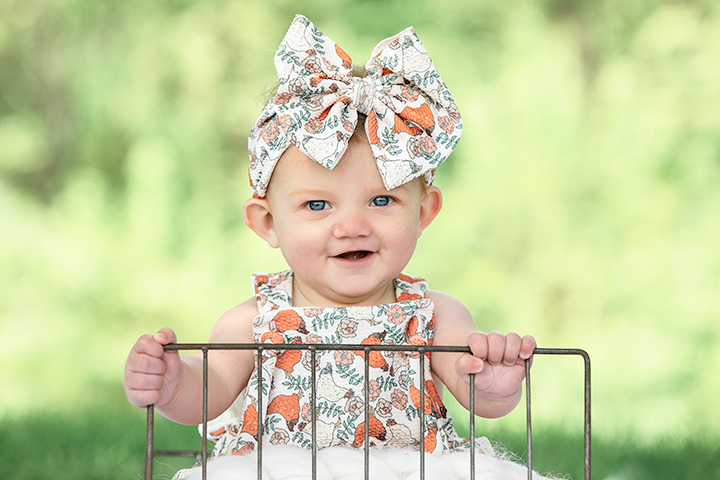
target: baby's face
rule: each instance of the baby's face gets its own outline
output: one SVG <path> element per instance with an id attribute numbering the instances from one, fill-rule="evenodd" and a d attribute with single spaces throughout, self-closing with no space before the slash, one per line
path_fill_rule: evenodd
<path id="1" fill-rule="evenodd" d="M 423 228 L 427 225 L 421 218 L 425 198 L 429 195 L 421 178 L 389 191 L 385 189 L 368 142 L 363 138 L 354 138 L 334 170 L 329 170 L 313 161 L 292 146 L 286 151 L 276 166 L 267 196 L 273 222 L 273 235 L 289 266 L 295 271 L 294 306 L 316 305 L 320 306 L 371 305 L 395 302 L 393 281 L 409 262 Z"/>

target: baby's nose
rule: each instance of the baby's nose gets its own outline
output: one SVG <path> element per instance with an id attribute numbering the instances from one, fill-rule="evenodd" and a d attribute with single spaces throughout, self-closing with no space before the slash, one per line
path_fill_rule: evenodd
<path id="1" fill-rule="evenodd" d="M 358 209 L 349 209 L 343 211 L 337 216 L 337 220 L 334 226 L 333 234 L 337 238 L 353 238 L 367 236 L 371 233 L 372 227 L 371 221 L 366 214 Z"/>

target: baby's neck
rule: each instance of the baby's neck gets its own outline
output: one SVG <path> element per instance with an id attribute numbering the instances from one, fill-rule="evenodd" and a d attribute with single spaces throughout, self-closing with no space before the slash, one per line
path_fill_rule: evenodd
<path id="1" fill-rule="evenodd" d="M 337 292 L 330 288 L 315 288 L 295 277 L 293 280 L 292 303 L 293 307 L 337 307 L 370 306 L 389 304 L 396 303 L 397 299 L 395 289 L 395 282 L 393 281 L 386 285 L 381 285 L 367 293 L 357 297 L 344 295 Z"/>

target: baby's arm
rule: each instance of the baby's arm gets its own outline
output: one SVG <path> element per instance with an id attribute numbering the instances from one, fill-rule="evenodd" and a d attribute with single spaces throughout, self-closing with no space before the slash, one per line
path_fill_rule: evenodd
<path id="1" fill-rule="evenodd" d="M 475 413 L 486 418 L 495 418 L 505 415 L 514 409 L 521 397 L 521 387 L 525 374 L 524 361 L 530 358 L 536 345 L 535 340 L 530 336 L 521 337 L 515 333 L 504 335 L 499 332 L 482 333 L 477 331 L 469 311 L 461 302 L 451 296 L 434 291 L 427 291 L 427 297 L 435 303 L 435 334 L 433 344 L 438 345 L 469 345 L 473 354 L 432 353 L 432 370 L 464 407 L 469 408 L 469 374 L 475 373 Z"/>
<path id="2" fill-rule="evenodd" d="M 202 420 L 202 353 L 180 356 L 177 351 L 163 351 L 163 345 L 177 342 L 173 330 L 165 328 L 155 334 L 141 336 L 131 350 L 125 365 L 125 392 L 131 404 L 142 408 L 153 403 L 161 414 L 176 422 L 186 424 L 199 424 Z M 227 409 L 247 383 L 254 366 L 253 350 L 211 350 L 208 354 L 208 418 L 213 419 Z M 210 336 L 210 343 L 252 343 L 252 320 L 258 314 L 255 299 L 251 299 L 225 313 L 216 323 Z"/>

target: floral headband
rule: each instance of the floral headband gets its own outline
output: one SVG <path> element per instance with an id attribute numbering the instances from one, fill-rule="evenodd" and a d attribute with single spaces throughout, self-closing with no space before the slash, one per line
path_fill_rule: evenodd
<path id="1" fill-rule="evenodd" d="M 250 181 L 255 197 L 264 198 L 274 168 L 284 151 L 291 145 L 324 167 L 332 170 L 344 153 L 355 130 L 359 113 L 366 115 L 365 130 L 385 187 L 390 190 L 421 176 L 431 184 L 435 170 L 450 154 L 459 140 L 462 130 L 462 122 L 457 106 L 412 27 L 378 43 L 366 65 L 367 77 L 353 77 L 351 58 L 304 16 L 297 14 L 276 53 L 274 60 L 280 83 L 277 94 L 269 100 L 249 135 Z"/>

